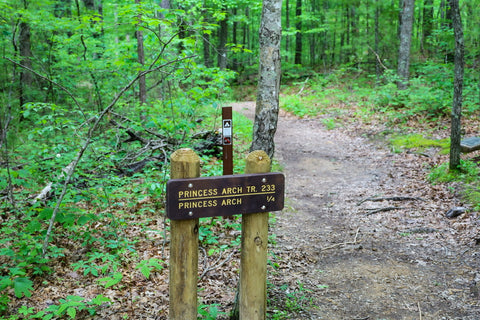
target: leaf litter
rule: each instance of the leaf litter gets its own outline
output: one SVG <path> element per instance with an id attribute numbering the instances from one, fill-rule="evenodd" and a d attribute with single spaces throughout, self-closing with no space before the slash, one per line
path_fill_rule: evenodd
<path id="1" fill-rule="evenodd" d="M 451 184 L 433 185 L 426 180 L 428 169 L 445 161 L 447 157 L 434 152 L 431 156 L 406 152 L 392 153 L 382 140 L 375 139 L 386 129 L 381 122 L 361 123 L 349 122 L 348 126 L 327 130 L 320 118 L 300 119 L 282 111 L 276 136 L 277 158 L 286 175 L 286 209 L 274 215 L 271 233 L 276 235 L 269 247 L 268 284 L 268 313 L 271 318 L 284 319 L 456 319 L 471 320 L 480 318 L 480 262 L 479 258 L 480 238 L 478 213 L 467 206 Z M 35 293 L 31 298 L 14 299 L 9 307 L 12 311 L 24 306 L 42 310 L 69 296 L 79 296 L 90 302 L 100 295 L 110 299 L 110 303 L 101 303 L 94 316 L 83 310 L 75 315 L 82 319 L 168 319 L 168 223 L 157 210 L 156 200 L 146 197 L 129 210 L 128 227 L 123 229 L 127 238 L 135 240 L 135 255 L 126 255 L 115 269 L 121 276 L 120 282 L 107 288 L 95 276 L 73 269 L 71 262 L 83 259 L 90 248 L 81 247 L 67 237 L 57 239 L 58 245 L 67 249 L 64 257 L 58 260 L 51 275 L 35 280 Z M 216 244 L 200 244 L 204 249 L 199 251 L 199 300 L 202 305 L 214 305 L 222 312 L 228 313 L 233 306 L 238 279 L 240 259 L 238 242 L 239 230 L 233 227 L 225 230 L 224 224 L 208 219 L 205 224 L 214 233 L 220 235 Z M 148 278 L 137 267 L 140 262 L 154 258 L 163 261 L 163 268 L 152 268 Z M 467 211 L 454 219 L 447 219 L 444 212 L 459 206 L 467 207 Z M 254 103 L 233 104 L 235 108 L 252 116 Z M 371 212 L 380 208 L 394 208 L 387 211 Z M 385 198 L 380 201 L 364 201 L 371 198 Z M 120 205 L 111 212 L 126 210 Z M 445 132 L 439 131 L 437 136 L 445 138 Z M 406 197 L 396 202 L 392 197 Z M 228 319 L 226 313 L 217 319 Z M 98 222 L 99 229 L 107 222 Z M 154 209 L 150 210 L 139 211 L 149 206 Z M 218 250 L 223 245 L 227 250 Z"/>

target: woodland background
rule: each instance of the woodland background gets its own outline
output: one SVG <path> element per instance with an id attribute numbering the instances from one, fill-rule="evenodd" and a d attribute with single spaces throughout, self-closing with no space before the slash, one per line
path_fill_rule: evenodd
<path id="1" fill-rule="evenodd" d="M 132 284 L 124 279 L 124 270 L 135 269 L 147 279 L 155 272 L 162 272 L 168 264 L 164 258 L 142 256 L 141 248 L 150 242 L 167 243 L 168 222 L 164 218 L 163 197 L 170 153 L 183 146 L 195 148 L 202 156 L 202 175 L 221 175 L 218 143 L 221 107 L 233 100 L 254 100 L 258 69 L 259 43 L 258 39 L 262 2 L 253 0 L 156 1 L 152 0 L 0 0 L 0 7 L 0 80 L 0 234 L 0 319 L 82 317 L 119 302 L 102 291 L 88 299 L 79 294 L 68 294 L 46 306 L 35 302 L 35 295 L 49 285 L 60 269 L 79 274 L 78 282 L 95 283 L 102 289 L 121 289 Z M 354 121 L 365 121 L 381 113 L 392 128 L 412 129 L 411 120 L 426 125 L 408 142 L 425 143 L 429 128 L 443 128 L 451 113 L 454 89 L 455 43 L 452 9 L 458 1 L 432 0 L 295 0 L 283 0 L 281 53 L 282 67 L 282 107 L 300 116 L 314 116 L 334 106 L 336 115 L 355 105 Z M 474 0 L 459 2 L 464 44 L 463 115 L 468 122 L 478 116 L 480 95 L 480 2 Z M 199 239 L 210 255 L 239 244 L 239 225 L 237 221 L 217 222 L 203 221 Z M 237 146 L 235 152 L 238 159 L 247 152 L 252 132 L 252 122 L 235 114 Z M 327 128 L 348 124 L 348 119 L 333 117 L 323 120 Z M 199 314 L 205 318 L 214 313 L 216 306 L 200 305 Z M 226 240 L 214 235 L 217 227 L 233 235 Z M 411 21 L 410 39 L 405 39 L 401 28 Z M 236 161 L 235 172 L 243 172 L 241 161 Z"/>

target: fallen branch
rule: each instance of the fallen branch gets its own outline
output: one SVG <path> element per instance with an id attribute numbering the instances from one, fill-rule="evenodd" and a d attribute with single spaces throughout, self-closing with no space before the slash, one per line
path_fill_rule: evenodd
<path id="1" fill-rule="evenodd" d="M 37 196 L 35 196 L 31 203 L 34 204 L 38 201 L 42 201 L 46 200 L 49 194 L 52 190 L 53 182 L 48 182 L 47 184 L 41 191 Z"/>
<path id="2" fill-rule="evenodd" d="M 302 88 L 300 90 L 297 94 L 298 95 L 300 95 L 303 91 L 309 79 L 309 77 L 307 77 L 303 84 Z"/>
<path id="3" fill-rule="evenodd" d="M 404 207 L 387 207 L 383 208 L 379 208 L 366 209 L 364 209 L 371 212 L 366 213 L 366 217 L 367 216 L 381 212 L 385 212 L 389 211 L 403 209 L 407 209 Z"/>
<path id="4" fill-rule="evenodd" d="M 389 197 L 370 197 L 362 200 L 357 203 L 357 206 L 365 202 L 369 201 L 373 202 L 386 201 L 424 201 L 424 199 L 418 197 L 402 196 L 391 196 Z"/>
<path id="5" fill-rule="evenodd" d="M 132 130 L 133 129 L 128 128 L 117 122 L 113 119 L 110 119 L 110 123 L 115 126 L 121 129 L 125 130 L 125 131 L 129 136 L 129 138 L 128 139 L 123 141 L 123 143 L 126 143 L 135 141 L 139 141 L 144 145 L 148 143 L 148 141 L 142 137 L 137 133 Z"/>
<path id="6" fill-rule="evenodd" d="M 219 263 L 220 259 L 221 260 L 222 255 L 221 251 L 217 260 L 210 266 L 207 265 L 207 255 L 206 250 L 202 247 L 200 247 L 204 254 L 205 259 L 204 260 L 204 269 L 200 277 L 199 276 L 199 280 L 203 279 L 206 274 L 211 271 L 219 268 L 229 261 L 230 261 L 235 251 L 232 251 L 229 256 L 226 257 L 223 261 Z"/>
<path id="7" fill-rule="evenodd" d="M 368 47 L 373 53 L 376 57 L 378 62 L 379 62 L 379 64 L 385 69 L 383 70 L 388 70 L 388 69 L 382 62 L 380 57 L 377 52 L 374 51 L 373 48 L 372 49 L 369 45 Z"/>
<path id="8" fill-rule="evenodd" d="M 50 236 L 52 231 L 56 216 L 66 194 L 68 185 L 70 182 L 77 166 L 93 139 L 93 134 L 97 129 L 104 116 L 112 109 L 127 90 L 141 77 L 158 70 L 171 64 L 173 64 L 183 60 L 189 59 L 192 57 L 186 57 L 171 61 L 170 61 L 145 71 L 140 72 L 117 93 L 108 106 L 103 109 L 98 115 L 96 120 L 88 131 L 87 135 L 82 147 L 81 147 L 76 156 L 69 166 L 69 173 L 66 177 L 61 193 L 54 208 L 44 240 L 42 248 L 42 257 L 45 258 Z"/>
<path id="9" fill-rule="evenodd" d="M 323 248 L 320 249 L 320 251 L 328 250 L 331 249 L 342 246 L 350 245 L 354 245 L 358 243 L 357 240 L 357 239 L 359 232 L 359 228 L 357 228 L 355 236 L 353 241 L 340 243 L 334 244 L 330 246 Z"/>

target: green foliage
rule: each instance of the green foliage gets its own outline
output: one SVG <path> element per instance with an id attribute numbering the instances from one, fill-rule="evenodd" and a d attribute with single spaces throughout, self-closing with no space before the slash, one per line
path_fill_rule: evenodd
<path id="1" fill-rule="evenodd" d="M 47 320 L 61 317 L 66 316 L 70 319 L 76 319 L 78 315 L 80 320 L 83 316 L 79 316 L 81 312 L 86 312 L 90 315 L 95 315 L 98 308 L 111 302 L 110 299 L 102 295 L 98 295 L 93 299 L 89 301 L 85 301 L 83 297 L 71 295 L 64 299 L 60 299 L 58 305 L 51 305 L 45 309 L 40 311 L 33 315 L 29 316 L 28 320 L 29 319 L 38 319 Z M 30 312 L 31 308 L 26 310 Z"/>
<path id="2" fill-rule="evenodd" d="M 123 274 L 120 272 L 116 272 L 111 276 L 102 278 L 97 281 L 105 288 L 108 288 L 120 283 L 123 278 Z"/>
<path id="3" fill-rule="evenodd" d="M 480 170 L 475 162 L 463 160 L 460 161 L 460 166 L 458 170 L 449 170 L 449 163 L 444 163 L 432 169 L 428 177 L 432 183 L 446 183 L 456 181 L 461 181 L 468 184 L 474 182 L 478 181 L 478 177 Z"/>
<path id="4" fill-rule="evenodd" d="M 218 319 L 218 317 L 226 315 L 228 313 L 222 312 L 219 309 L 219 304 L 215 304 L 207 305 L 200 304 L 198 307 L 198 319 L 207 320 L 214 320 Z"/>
<path id="5" fill-rule="evenodd" d="M 480 210 L 480 178 L 479 180 L 480 169 L 477 162 L 466 160 L 461 160 L 459 170 L 450 170 L 448 162 L 440 165 L 431 169 L 428 178 L 432 183 L 443 183 L 460 182 L 463 186 L 458 190 L 468 202 L 472 205 L 474 210 Z"/>
<path id="6" fill-rule="evenodd" d="M 313 298 L 309 296 L 310 289 L 305 288 L 303 284 L 299 281 L 297 281 L 297 287 L 293 290 L 286 284 L 279 287 L 279 292 L 283 293 L 282 297 L 273 297 L 274 301 L 269 301 L 269 304 L 274 304 L 276 309 L 279 306 L 281 306 L 281 310 L 275 309 L 267 313 L 267 319 L 276 320 L 282 320 L 291 319 L 293 315 L 307 310 L 314 307 L 313 302 Z M 282 299 L 278 302 L 277 299 Z"/>
<path id="7" fill-rule="evenodd" d="M 257 81 L 258 31 L 262 1 L 182 1 L 173 9 L 160 8 L 157 1 L 102 1 L 102 12 L 86 8 L 86 2 L 42 1 L 22 1 L 0 0 L 0 45 L 4 59 L 0 60 L 0 121 L 6 137 L 0 141 L 0 192 L 9 195 L 0 201 L 0 314 L 7 314 L 10 299 L 33 296 L 40 280 L 65 262 L 87 278 L 93 278 L 105 288 L 120 287 L 123 279 L 122 268 L 135 254 L 139 239 L 130 234 L 131 227 L 152 231 L 152 216 L 164 213 L 163 200 L 169 170 L 165 163 L 173 149 L 194 146 L 191 134 L 206 130 L 215 131 L 219 126 L 219 107 L 232 95 L 230 84 L 235 80 L 255 85 Z M 449 115 L 452 95 L 452 62 L 445 63 L 453 47 L 452 30 L 444 22 L 436 19 L 427 43 L 431 50 L 424 50 L 417 38 L 412 47 L 412 77 L 410 87 L 404 91 L 397 91 L 395 72 L 386 70 L 375 87 L 371 78 L 375 57 L 366 48 L 374 42 L 373 34 L 348 25 L 346 20 L 373 27 L 374 9 L 380 8 L 382 37 L 377 57 L 392 71 L 395 67 L 397 25 L 389 23 L 398 19 L 398 3 L 358 4 L 351 19 L 342 19 L 351 2 L 333 2 L 322 8 L 304 6 L 302 17 L 295 17 L 291 9 L 289 20 L 302 19 L 302 30 L 296 30 L 292 22 L 283 34 L 293 44 L 293 36 L 304 33 L 303 65 L 292 64 L 294 46 L 282 46 L 281 56 L 284 62 L 284 82 L 296 85 L 281 98 L 282 107 L 302 117 L 318 117 L 329 130 L 343 124 L 355 113 L 364 117 L 386 113 L 390 123 L 403 123 L 413 118 L 433 121 Z M 478 8 L 468 2 L 465 7 L 467 58 L 463 108 L 468 116 L 478 112 L 478 71 L 474 69 L 478 36 Z M 201 220 L 200 233 L 201 241 L 211 255 L 240 244 L 238 220 Z M 36 318 L 81 318 L 80 314 L 108 302 L 100 296 L 88 303 L 72 295 L 46 310 L 38 312 Z M 234 113 L 234 133 L 235 137 L 234 172 L 244 172 L 244 159 L 250 145 L 252 122 L 245 117 Z M 52 214 L 70 166 L 90 134 L 93 140 L 76 169 L 54 222 L 51 243 L 43 255 L 42 248 Z M 220 21 L 227 18 L 238 36 L 236 44 L 230 32 L 227 47 L 228 63 L 233 71 L 216 67 L 204 54 L 209 50 L 212 58 L 218 51 Z M 422 137 L 395 140 L 398 148 L 446 147 L 447 141 L 434 142 Z M 147 103 L 138 103 L 138 82 L 120 92 L 139 72 L 156 70 L 147 74 Z M 216 156 L 202 155 L 202 175 L 221 175 L 221 160 Z M 136 267 L 145 277 L 164 268 L 164 261 L 153 258 L 138 263 Z M 141 64 L 134 35 L 137 30 L 143 32 L 145 61 Z M 92 124 L 98 119 L 102 110 L 112 102 L 116 103 L 100 122 L 97 131 L 91 132 Z M 230 229 L 235 236 L 223 243 L 216 231 L 220 228 Z M 35 312 L 24 305 L 17 313 L 25 318 Z M 256 89 L 252 86 L 241 95 L 254 99 Z M 49 184 L 52 189 L 41 199 L 33 200 Z M 131 137 L 127 130 L 146 140 L 125 142 Z M 27 43 L 32 54 L 28 57 L 20 56 Z M 198 311 L 215 313 L 215 306 L 205 306 Z M 166 146 L 151 149 L 145 147 L 153 141 Z M 146 161 L 142 170 L 136 170 L 130 165 Z M 21 32 L 28 28 L 29 39 L 22 39 Z M 472 181 L 470 195 L 478 194 Z M 61 3 L 71 3 L 70 7 L 62 7 Z M 31 82 L 26 81 L 27 75 L 34 77 Z M 353 113 L 346 109 L 358 107 Z M 77 247 L 85 248 L 77 254 Z M 78 255 L 72 264 L 72 255 Z"/>
<path id="8" fill-rule="evenodd" d="M 401 122 L 406 121 L 412 118 L 424 118 L 430 121 L 435 121 L 439 119 L 450 115 L 453 95 L 453 65 L 431 62 L 415 65 L 416 75 L 411 78 L 409 87 L 405 90 L 397 90 L 396 83 L 399 80 L 393 71 L 386 72 L 383 77 L 384 84 L 378 87 L 372 97 L 373 102 L 382 112 L 391 112 L 391 118 Z M 466 70 L 464 86 L 465 88 L 464 109 L 467 115 L 478 109 L 478 86 L 474 84 L 477 80 L 473 70 Z"/>
<path id="9" fill-rule="evenodd" d="M 162 260 L 157 258 L 151 258 L 147 260 L 142 260 L 141 262 L 137 264 L 135 268 L 140 270 L 139 271 L 145 276 L 145 278 L 149 279 L 150 274 L 155 271 L 160 271 L 164 269 L 165 267 L 165 261 Z"/>
<path id="10" fill-rule="evenodd" d="M 427 148 L 435 147 L 436 148 L 440 148 L 443 155 L 449 153 L 450 143 L 449 139 L 434 139 L 426 138 L 421 134 L 409 134 L 407 135 L 395 135 L 389 139 L 392 146 L 393 152 L 400 152 L 406 149 L 415 149 L 419 152 L 421 152 Z"/>
<path id="11" fill-rule="evenodd" d="M 322 119 L 321 121 L 325 126 L 328 130 L 332 130 L 336 128 L 337 126 L 335 119 L 331 118 L 325 118 L 327 119 Z"/>

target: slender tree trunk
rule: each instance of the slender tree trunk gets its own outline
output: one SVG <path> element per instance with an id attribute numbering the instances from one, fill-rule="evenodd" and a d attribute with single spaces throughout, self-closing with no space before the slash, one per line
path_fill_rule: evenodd
<path id="1" fill-rule="evenodd" d="M 403 9 L 401 13 L 400 42 L 398 58 L 398 63 L 397 72 L 400 79 L 397 83 L 398 89 L 403 90 L 408 87 L 409 74 L 410 60 L 410 53 L 412 33 L 413 22 L 414 14 L 414 0 L 403 0 Z"/>
<path id="2" fill-rule="evenodd" d="M 452 13 L 452 23 L 454 30 L 455 41 L 454 70 L 454 92 L 451 117 L 451 136 L 450 159 L 450 170 L 458 169 L 460 162 L 461 122 L 462 96 L 463 88 L 464 66 L 464 40 L 462 24 L 458 0 L 449 0 Z"/>
<path id="3" fill-rule="evenodd" d="M 60 0 L 56 2 L 54 6 L 54 16 L 60 18 L 67 17 L 71 17 L 72 14 L 71 9 L 71 0 Z"/>
<path id="4" fill-rule="evenodd" d="M 318 37 L 318 33 L 312 33 L 309 35 L 310 55 L 310 66 L 314 69 L 316 65 L 316 61 L 319 54 L 317 47 Z M 310 8 L 312 16 L 317 16 L 316 9 L 317 11 L 318 5 L 316 1 L 317 0 L 311 0 L 311 4 Z M 314 21 L 314 23 L 310 22 L 308 27 L 306 28 L 315 28 Z M 318 23 L 318 21 L 315 22 Z"/>
<path id="5" fill-rule="evenodd" d="M 178 47 L 179 53 L 182 53 L 185 49 L 184 39 L 187 37 L 187 26 L 185 20 L 186 17 L 180 16 L 178 18 L 178 37 L 180 41 L 179 42 Z M 187 11 L 184 7 L 184 2 L 180 2 L 178 3 L 179 9 L 184 11 L 185 16 Z"/>
<path id="6" fill-rule="evenodd" d="M 397 37 L 400 38 L 401 36 L 402 17 L 402 11 L 404 7 L 404 0 L 399 0 L 399 9 L 400 11 L 398 17 Z"/>
<path id="7" fill-rule="evenodd" d="M 290 0 L 286 0 L 285 11 L 285 26 L 286 30 L 289 30 L 290 28 Z M 289 59 L 288 59 L 290 51 L 290 36 L 287 34 L 285 38 L 285 52 L 286 52 L 284 60 L 286 61 L 284 62 L 288 62 Z"/>
<path id="8" fill-rule="evenodd" d="M 142 67 L 145 63 L 144 43 L 143 40 L 143 32 L 139 29 L 142 18 L 141 14 L 139 14 L 138 17 L 138 21 L 136 33 L 137 43 L 137 49 L 138 61 Z M 142 75 L 139 79 L 139 98 L 140 104 L 142 104 L 146 103 L 147 92 L 146 85 L 146 79 L 145 75 Z M 137 4 L 141 4 L 141 0 L 135 0 L 136 5 Z"/>
<path id="9" fill-rule="evenodd" d="M 338 62 L 341 63 L 345 63 L 344 58 L 346 55 L 346 53 L 344 49 L 345 45 L 346 33 L 347 26 L 346 25 L 346 15 L 340 13 L 341 15 L 340 19 L 341 23 L 340 31 L 340 40 L 339 47 Z M 337 11 L 341 12 L 340 10 Z"/>
<path id="10" fill-rule="evenodd" d="M 84 0 L 84 4 L 88 11 L 89 10 L 95 10 L 95 1 L 93 0 Z"/>
<path id="11" fill-rule="evenodd" d="M 225 69 L 227 66 L 227 50 L 226 46 L 228 39 L 228 28 L 227 17 L 224 18 L 226 19 L 221 20 L 219 24 L 220 25 L 219 32 L 218 37 L 219 35 L 218 59 L 218 67 L 221 69 Z"/>
<path id="12" fill-rule="evenodd" d="M 374 46 L 375 54 L 379 55 L 379 48 L 380 38 L 379 29 L 379 25 L 380 7 L 379 0 L 375 0 L 375 19 L 374 24 L 375 42 Z M 376 85 L 378 85 L 380 80 L 381 73 L 380 62 L 378 58 L 376 58 L 375 61 L 376 81 Z"/>
<path id="13" fill-rule="evenodd" d="M 274 153 L 274 136 L 276 131 L 277 125 L 279 106 L 279 98 L 281 67 L 280 60 L 281 20 L 282 0 L 263 0 L 262 16 L 259 34 L 260 51 L 259 66 L 259 78 L 256 111 L 253 132 L 253 140 L 250 151 L 261 150 L 266 152 L 272 160 Z"/>
<path id="14" fill-rule="evenodd" d="M 208 33 L 204 33 L 202 37 L 203 37 L 203 49 L 204 63 L 207 68 L 211 68 L 213 66 L 210 52 L 210 36 Z"/>
<path id="15" fill-rule="evenodd" d="M 302 0 L 296 0 L 296 11 L 295 9 L 296 22 L 295 26 L 296 30 L 295 52 L 295 56 L 294 63 L 297 64 L 301 65 L 302 63 L 302 53 L 303 49 L 302 44 L 302 17 L 301 19 L 302 11 Z"/>
<path id="16" fill-rule="evenodd" d="M 451 0 L 448 0 L 448 5 L 445 5 L 445 27 L 449 29 L 454 29 L 453 22 L 453 9 L 451 6 Z M 446 63 L 450 63 L 455 61 L 455 50 L 451 50 L 450 47 L 447 47 L 447 51 L 445 53 L 445 61 Z"/>
<path id="17" fill-rule="evenodd" d="M 422 46 L 421 46 L 424 53 L 427 57 L 430 53 L 430 46 L 428 42 L 428 38 L 432 35 L 433 29 L 434 10 L 433 9 L 433 0 L 424 0 L 423 17 L 422 40 Z"/>
<path id="18" fill-rule="evenodd" d="M 29 68 L 33 67 L 32 66 L 31 57 L 32 57 L 31 46 L 31 30 L 29 24 L 25 22 L 20 22 L 19 29 L 20 29 L 19 36 L 19 48 L 21 59 L 21 64 Z M 27 91 L 32 89 L 33 77 L 29 71 L 23 69 L 20 73 L 19 100 L 20 106 L 26 103 L 31 101 L 30 96 Z"/>

